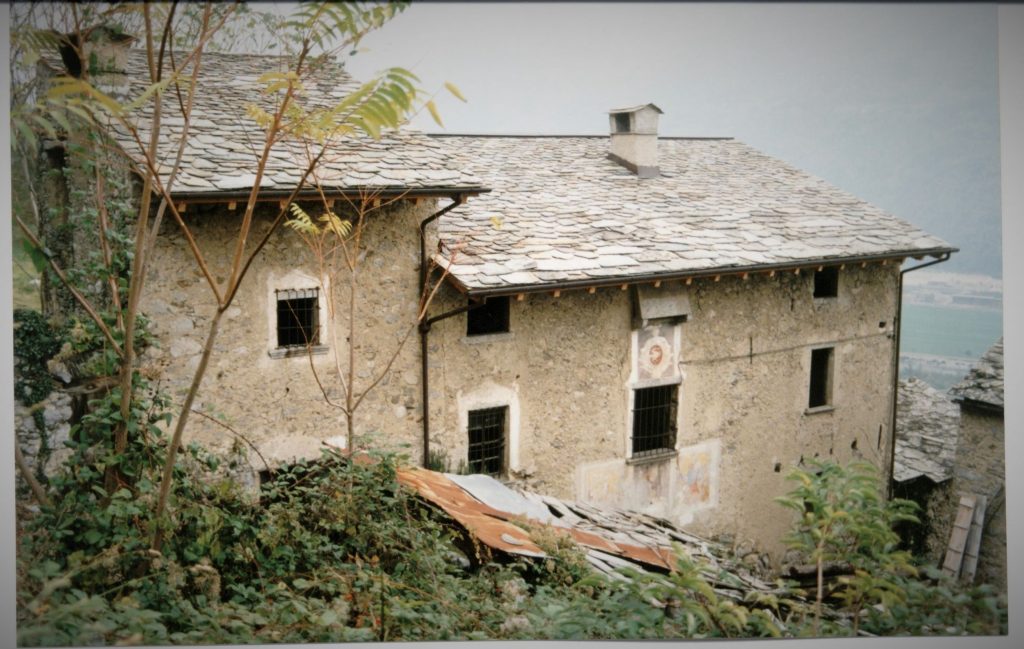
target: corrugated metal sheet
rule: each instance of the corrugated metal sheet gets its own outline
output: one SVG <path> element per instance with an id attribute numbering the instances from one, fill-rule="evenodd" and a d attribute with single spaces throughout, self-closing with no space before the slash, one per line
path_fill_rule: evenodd
<path id="1" fill-rule="evenodd" d="M 507 553 L 535 557 L 547 556 L 531 539 L 525 530 L 507 521 L 514 516 L 492 508 L 479 500 L 443 474 L 416 467 L 398 469 L 397 476 L 400 483 L 411 488 L 422 497 L 440 507 L 467 530 L 474 538 L 491 548 Z"/>
<path id="2" fill-rule="evenodd" d="M 510 521 L 517 520 L 564 531 L 580 546 L 600 553 L 597 559 L 609 554 L 658 571 L 669 571 L 674 564 L 671 542 L 659 543 L 651 538 L 631 543 L 612 539 L 598 531 L 599 526 L 566 504 L 554 511 L 573 512 L 572 520 L 567 515 L 554 515 L 546 503 L 547 497 L 531 498 L 521 492 L 515 492 L 493 478 L 484 475 L 458 476 L 443 474 L 419 468 L 403 468 L 398 471 L 398 481 L 414 490 L 422 497 L 440 507 L 457 521 L 477 540 L 493 549 L 512 554 L 536 557 L 546 556 L 542 549 L 533 542 L 528 531 Z M 585 521 L 591 522 L 591 529 L 584 529 L 579 525 Z M 605 558 L 603 564 L 616 565 Z"/>

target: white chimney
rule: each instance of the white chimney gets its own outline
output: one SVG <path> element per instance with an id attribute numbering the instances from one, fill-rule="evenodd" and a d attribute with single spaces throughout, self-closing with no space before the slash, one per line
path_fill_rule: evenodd
<path id="1" fill-rule="evenodd" d="M 617 162 L 631 171 L 641 178 L 650 178 L 659 176 L 658 159 L 658 117 L 664 112 L 654 104 L 648 104 L 627 108 L 609 110 L 611 139 L 609 158 Z"/>

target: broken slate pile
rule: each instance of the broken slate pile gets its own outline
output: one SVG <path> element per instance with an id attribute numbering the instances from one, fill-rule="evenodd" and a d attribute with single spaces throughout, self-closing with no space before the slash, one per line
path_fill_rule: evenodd
<path id="1" fill-rule="evenodd" d="M 398 470 L 399 482 L 412 489 L 422 498 L 447 513 L 477 542 L 497 553 L 537 559 L 548 556 L 533 540 L 529 531 L 540 527 L 569 535 L 584 553 L 592 568 L 614 580 L 628 580 L 618 569 L 627 568 L 653 574 L 666 574 L 675 568 L 674 547 L 678 547 L 690 560 L 702 565 L 702 574 L 720 596 L 750 605 L 752 594 L 788 598 L 796 602 L 805 601 L 778 581 L 771 579 L 768 559 L 748 547 L 738 552 L 729 544 L 692 534 L 664 519 L 637 512 L 597 507 L 547 496 L 504 484 L 489 476 L 444 474 L 420 468 L 404 467 Z"/>

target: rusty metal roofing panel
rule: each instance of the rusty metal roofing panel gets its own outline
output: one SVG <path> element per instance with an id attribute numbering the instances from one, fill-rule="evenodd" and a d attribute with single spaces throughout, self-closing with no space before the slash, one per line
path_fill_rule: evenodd
<path id="1" fill-rule="evenodd" d="M 489 476 L 451 476 L 419 468 L 402 468 L 398 470 L 398 482 L 411 488 L 424 498 L 440 507 L 462 525 L 472 536 L 492 549 L 518 555 L 540 557 L 546 556 L 543 550 L 533 542 L 528 531 L 510 521 L 517 520 L 564 531 L 580 546 L 626 559 L 660 571 L 671 570 L 674 563 L 673 551 L 667 542 L 664 546 L 633 544 L 614 541 L 593 531 L 572 527 L 566 529 L 567 523 L 552 524 L 550 513 L 546 511 L 544 520 L 527 517 L 523 512 L 540 512 L 537 508 L 527 505 L 528 501 Z M 480 498 L 491 500 L 496 504 L 511 505 L 512 512 L 496 507 Z M 473 494 L 464 486 L 470 484 Z"/>
<path id="2" fill-rule="evenodd" d="M 400 483 L 411 488 L 424 498 L 440 507 L 464 527 L 475 538 L 489 547 L 508 553 L 534 557 L 543 557 L 547 555 L 531 539 L 526 530 L 504 520 L 511 515 L 492 508 L 478 500 L 443 474 L 419 468 L 405 467 L 397 470 L 397 477 Z"/>

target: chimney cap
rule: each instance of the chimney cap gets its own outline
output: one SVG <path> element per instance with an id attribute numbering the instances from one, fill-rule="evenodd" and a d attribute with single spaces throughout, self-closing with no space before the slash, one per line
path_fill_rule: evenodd
<path id="1" fill-rule="evenodd" d="M 633 113 L 649 107 L 661 114 L 665 114 L 659 107 L 652 103 L 649 103 L 640 105 L 626 108 L 612 109 L 607 112 L 611 114 Z"/>

